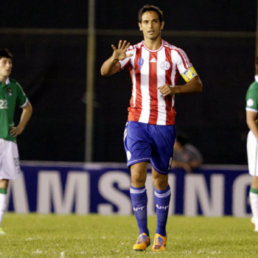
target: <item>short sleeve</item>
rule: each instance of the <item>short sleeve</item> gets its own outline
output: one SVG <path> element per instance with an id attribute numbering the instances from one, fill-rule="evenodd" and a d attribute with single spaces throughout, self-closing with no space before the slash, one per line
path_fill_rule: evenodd
<path id="1" fill-rule="evenodd" d="M 258 90 L 250 89 L 247 91 L 246 98 L 246 110 L 252 111 L 254 112 L 258 112 Z"/>
<path id="2" fill-rule="evenodd" d="M 179 72 L 185 81 L 187 82 L 189 81 L 197 75 L 197 73 L 189 59 L 186 53 L 182 49 L 178 48 L 177 47 L 174 51 L 173 49 L 173 60 L 176 60 L 177 68 Z"/>
<path id="3" fill-rule="evenodd" d="M 17 87 L 17 97 L 16 102 L 18 106 L 23 107 L 25 106 L 28 100 L 26 95 L 23 90 L 20 84 L 17 83 L 16 85 Z"/>
<path id="4" fill-rule="evenodd" d="M 186 53 L 182 49 L 178 48 L 172 50 L 172 58 L 173 62 L 175 60 L 177 68 L 180 74 L 182 74 L 188 70 L 192 65 Z"/>

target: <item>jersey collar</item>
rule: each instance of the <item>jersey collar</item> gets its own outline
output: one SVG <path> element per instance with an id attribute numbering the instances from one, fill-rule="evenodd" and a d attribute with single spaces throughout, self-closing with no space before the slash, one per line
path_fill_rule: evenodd
<path id="1" fill-rule="evenodd" d="M 6 86 L 8 84 L 10 84 L 10 81 L 9 77 L 8 77 L 5 82 Z"/>
<path id="2" fill-rule="evenodd" d="M 145 44 L 143 39 L 142 43 L 143 41 L 143 44 L 144 48 L 150 52 L 157 52 L 161 50 L 164 45 L 164 40 L 162 40 L 161 45 L 158 49 L 154 50 L 149 49 Z"/>
<path id="3" fill-rule="evenodd" d="M 10 81 L 9 76 L 3 84 L 0 80 L 0 84 L 3 86 L 7 86 L 6 85 L 10 84 Z"/>
<path id="4" fill-rule="evenodd" d="M 11 83 L 10 82 L 9 76 L 4 83 L 3 84 L 3 85 L 7 85 Z"/>

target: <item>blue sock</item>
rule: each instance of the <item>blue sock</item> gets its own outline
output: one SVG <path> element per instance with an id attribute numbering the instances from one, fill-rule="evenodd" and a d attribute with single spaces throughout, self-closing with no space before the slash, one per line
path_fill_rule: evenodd
<path id="1" fill-rule="evenodd" d="M 149 235 L 149 231 L 147 225 L 147 196 L 146 189 L 145 187 L 137 188 L 131 186 L 130 189 L 130 194 L 133 208 L 134 212 L 137 222 L 139 229 L 139 234 L 145 233 L 148 235 Z"/>
<path id="2" fill-rule="evenodd" d="M 165 190 L 160 191 L 155 189 L 154 198 L 156 210 L 157 218 L 157 226 L 156 233 L 162 235 L 162 236 L 166 236 L 166 228 L 170 199 L 171 193 L 169 185 Z"/>

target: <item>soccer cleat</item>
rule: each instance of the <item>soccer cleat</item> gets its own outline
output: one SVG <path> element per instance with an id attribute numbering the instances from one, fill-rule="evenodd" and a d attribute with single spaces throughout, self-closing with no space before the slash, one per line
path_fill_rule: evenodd
<path id="1" fill-rule="evenodd" d="M 145 233 L 141 233 L 143 234 L 140 234 L 136 242 L 133 246 L 133 250 L 138 251 L 144 251 L 150 244 L 150 237 Z"/>
<path id="2" fill-rule="evenodd" d="M 0 235 L 5 235 L 6 234 L 2 228 L 0 226 Z"/>
<path id="3" fill-rule="evenodd" d="M 154 243 L 152 247 L 152 251 L 158 252 L 160 251 L 164 251 L 166 248 L 167 236 L 163 236 L 161 235 L 156 233 L 154 237 Z"/>

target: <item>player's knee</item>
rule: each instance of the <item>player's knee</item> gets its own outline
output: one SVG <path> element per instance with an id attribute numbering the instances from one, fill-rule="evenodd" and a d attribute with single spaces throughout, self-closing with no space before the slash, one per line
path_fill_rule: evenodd
<path id="1" fill-rule="evenodd" d="M 141 187 L 145 185 L 145 181 L 146 177 L 144 175 L 140 174 L 135 174 L 131 176 L 131 182 L 133 186 L 137 187 Z"/>
<path id="2" fill-rule="evenodd" d="M 253 175 L 251 187 L 258 190 L 258 177 L 254 176 Z"/>
<path id="3" fill-rule="evenodd" d="M 155 189 L 159 190 L 163 190 L 167 188 L 168 186 L 168 179 L 167 175 L 163 175 L 159 174 L 161 175 L 155 174 L 157 175 L 153 176 L 153 182 Z"/>
<path id="4" fill-rule="evenodd" d="M 147 165 L 139 163 L 140 164 L 135 164 L 131 166 L 131 182 L 132 186 L 137 187 L 143 187 L 145 184 L 147 173 Z"/>

